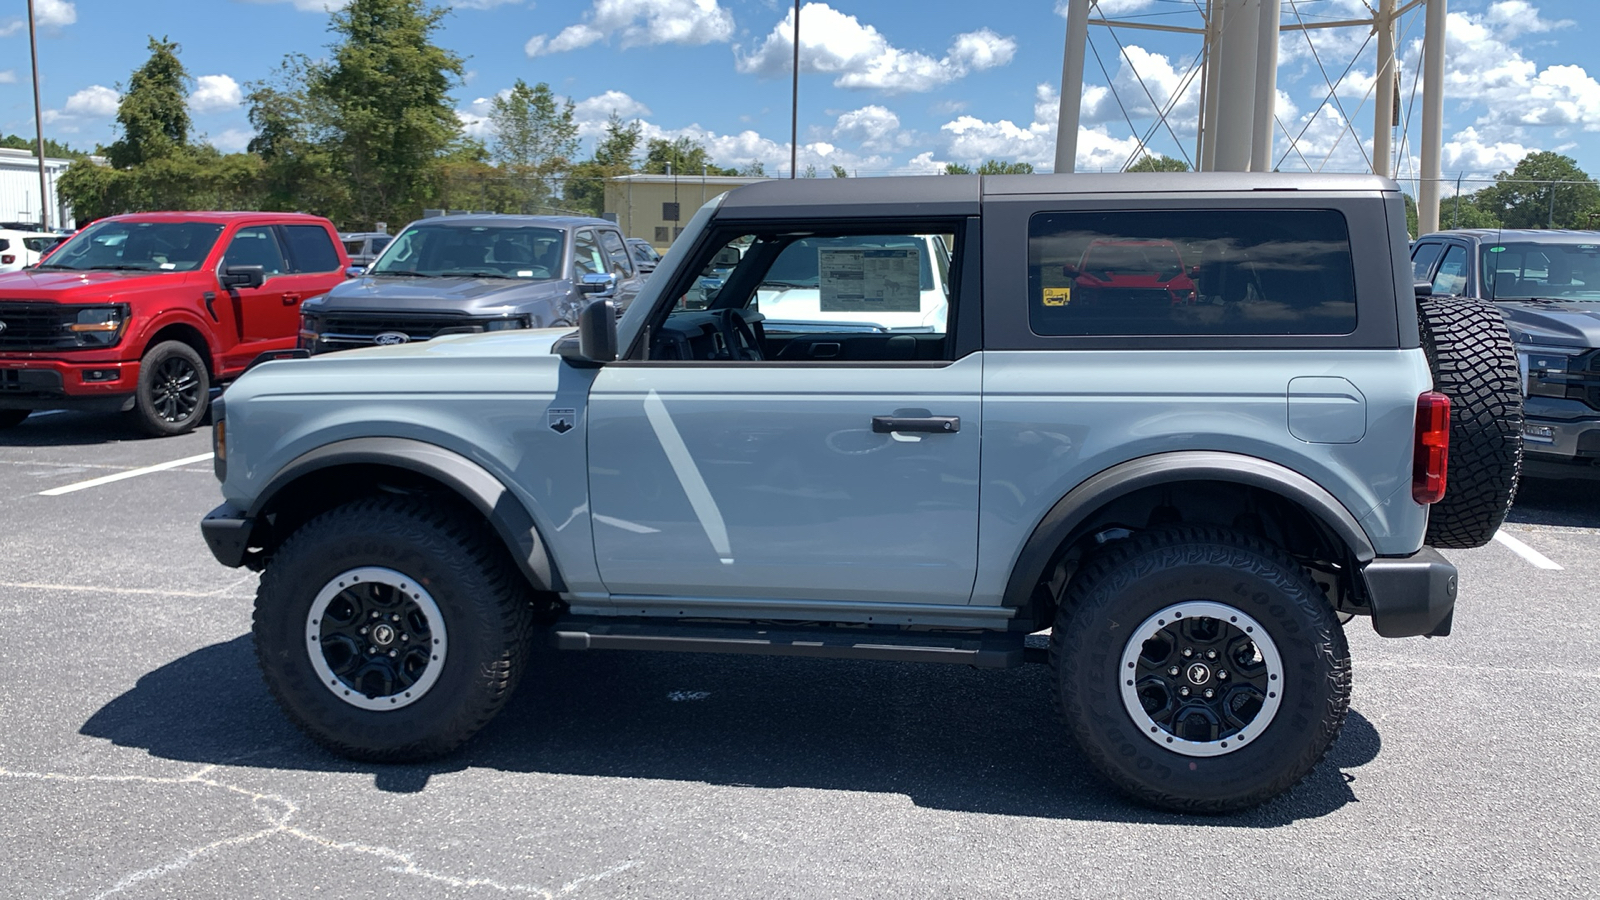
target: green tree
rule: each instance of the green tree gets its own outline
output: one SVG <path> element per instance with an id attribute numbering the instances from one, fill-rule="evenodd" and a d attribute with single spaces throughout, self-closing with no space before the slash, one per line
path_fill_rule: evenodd
<path id="1" fill-rule="evenodd" d="M 519 205 L 524 208 L 550 205 L 558 192 L 553 188 L 564 180 L 578 152 L 578 127 L 574 120 L 574 106 L 570 99 L 560 104 L 546 82 L 531 87 L 519 78 L 508 93 L 493 98 L 488 119 L 496 137 L 491 153 L 492 159 L 520 192 Z"/>
<path id="2" fill-rule="evenodd" d="M 757 160 L 737 169 L 737 174 L 744 177 L 765 177 L 764 162 Z"/>
<path id="3" fill-rule="evenodd" d="M 1125 170 L 1131 172 L 1185 172 L 1190 171 L 1189 165 L 1181 159 L 1153 154 L 1147 154 Z"/>
<path id="4" fill-rule="evenodd" d="M 842 166 L 834 163 L 831 167 L 832 169 L 832 176 L 835 178 L 840 178 L 849 177 L 848 171 Z"/>
<path id="5" fill-rule="evenodd" d="M 302 56 L 290 56 L 269 79 L 249 84 L 246 98 L 249 119 L 256 132 L 247 149 L 263 161 L 263 208 L 282 210 L 300 210 L 340 218 L 349 205 L 349 182 L 337 169 L 334 157 L 333 111 L 326 102 L 314 100 L 307 89 L 311 74 L 311 62 Z"/>
<path id="6" fill-rule="evenodd" d="M 672 141 L 661 139 L 651 139 L 647 144 L 643 172 L 653 174 L 668 174 L 669 164 L 672 172 L 685 176 L 701 174 L 727 176 L 734 176 L 740 174 L 737 169 L 719 167 L 713 164 L 707 150 L 701 143 L 685 136 Z"/>
<path id="7" fill-rule="evenodd" d="M 606 132 L 598 141 L 591 158 L 575 166 L 568 180 L 564 194 L 566 206 L 596 215 L 604 212 L 605 186 L 608 179 L 634 173 L 642 128 L 638 121 L 626 122 L 614 110 L 608 121 Z"/>
<path id="8" fill-rule="evenodd" d="M 1495 184 L 1476 193 L 1476 204 L 1508 228 L 1546 227 L 1583 228 L 1588 227 L 1590 213 L 1600 212 L 1600 190 L 1571 158 L 1551 151 L 1537 151 L 1529 154 L 1517 163 L 1511 172 L 1501 172 L 1495 176 Z"/>
<path id="9" fill-rule="evenodd" d="M 947 175 L 965 175 L 974 174 L 974 170 L 970 167 L 962 164 L 952 162 L 946 164 L 943 173 Z"/>
<path id="10" fill-rule="evenodd" d="M 354 0 L 332 15 L 330 30 L 340 36 L 326 61 L 306 63 L 308 107 L 327 116 L 325 140 L 335 169 L 349 184 L 347 205 L 336 213 L 343 222 L 368 227 L 375 221 L 407 221 L 434 197 L 438 167 L 461 133 L 449 91 L 463 75 L 463 59 L 431 42 L 447 10 L 427 5 L 424 0 Z"/>
<path id="11" fill-rule="evenodd" d="M 65 159 L 77 159 L 89 156 L 86 152 L 49 138 L 44 138 L 44 152 L 47 157 Z M 34 138 L 17 135 L 6 135 L 0 138 L 0 148 L 27 150 L 30 154 L 36 152 L 37 146 Z"/>
<path id="12" fill-rule="evenodd" d="M 1480 191 L 1462 196 L 1446 198 L 1441 201 L 1440 217 L 1441 227 L 1450 228 L 1500 228 L 1504 226 L 1497 216 L 1486 208 Z"/>
<path id="13" fill-rule="evenodd" d="M 972 174 L 987 175 L 1012 174 L 1032 174 L 1034 170 L 1031 164 L 1024 162 L 1008 162 L 990 158 L 975 169 L 967 165 L 956 163 L 947 163 L 943 174 L 956 175 Z"/>
<path id="14" fill-rule="evenodd" d="M 116 119 L 122 135 L 107 148 L 106 157 L 114 168 L 125 169 L 174 153 L 187 146 L 190 123 L 186 102 L 189 76 L 178 58 L 179 46 L 169 40 L 149 37 L 151 55 L 142 67 L 134 71 L 119 103 Z"/>

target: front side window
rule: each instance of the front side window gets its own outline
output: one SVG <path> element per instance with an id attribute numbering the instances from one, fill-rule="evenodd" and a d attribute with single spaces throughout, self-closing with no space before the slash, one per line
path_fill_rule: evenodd
<path id="1" fill-rule="evenodd" d="M 609 231 L 600 231 L 599 235 L 602 246 L 609 261 L 609 270 L 620 279 L 630 277 L 632 273 L 632 264 L 628 256 L 627 250 L 621 238 L 617 233 Z"/>
<path id="2" fill-rule="evenodd" d="M 1545 243 L 1537 241 L 1485 244 L 1480 252 L 1482 282 L 1492 299 L 1551 299 L 1600 301 L 1600 243 Z"/>
<path id="3" fill-rule="evenodd" d="M 1432 265 L 1439 257 L 1444 245 L 1436 243 L 1428 243 L 1419 245 L 1414 249 L 1412 259 L 1414 280 L 1419 282 L 1428 280 Z"/>
<path id="4" fill-rule="evenodd" d="M 229 243 L 223 262 L 224 269 L 235 266 L 261 266 L 266 277 L 284 274 L 288 269 L 270 225 L 241 228 Z"/>
<path id="5" fill-rule="evenodd" d="M 561 258 L 562 231 L 540 227 L 476 225 L 466 226 L 425 224 L 409 227 L 391 242 L 367 272 L 371 276 L 398 276 L 496 278 L 542 281 L 558 277 Z"/>
<path id="6" fill-rule="evenodd" d="M 1050 212 L 1033 215 L 1029 227 L 1029 322 L 1034 333 L 1048 336 L 1199 335 L 1342 335 L 1354 332 L 1357 320 L 1353 263 L 1345 217 L 1333 210 L 1177 210 L 1159 211 Z"/>
<path id="7" fill-rule="evenodd" d="M 950 308 L 950 254 L 944 236 L 908 230 L 873 234 L 785 233 L 730 235 L 701 254 L 690 279 L 675 289 L 674 310 L 653 333 L 651 359 L 825 362 L 873 362 L 947 359 Z"/>
<path id="8" fill-rule="evenodd" d="M 577 233 L 574 240 L 574 280 L 580 280 L 586 274 L 606 274 L 608 270 L 605 258 L 592 230 L 585 229 Z"/>
<path id="9" fill-rule="evenodd" d="M 1432 283 L 1432 292 L 1437 295 L 1455 295 L 1462 294 L 1466 288 L 1468 265 L 1466 249 L 1459 245 L 1451 245 L 1445 254 Z"/>
<path id="10" fill-rule="evenodd" d="M 41 267 L 45 269 L 163 271 L 194 271 L 204 264 L 223 229 L 221 224 L 198 222 L 148 222 L 107 220 L 96 223 L 76 234 Z"/>

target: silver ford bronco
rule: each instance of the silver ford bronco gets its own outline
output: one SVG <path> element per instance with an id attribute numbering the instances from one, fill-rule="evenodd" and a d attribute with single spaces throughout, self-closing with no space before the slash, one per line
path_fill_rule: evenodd
<path id="1" fill-rule="evenodd" d="M 497 714 L 538 648 L 754 653 L 1007 667 L 1047 661 L 1070 735 L 1107 779 L 1147 804 L 1206 813 L 1250 807 L 1291 788 L 1323 757 L 1345 719 L 1352 676 L 1343 624 L 1362 616 L 1384 637 L 1449 634 L 1457 572 L 1434 548 L 1485 543 L 1505 516 L 1521 460 L 1516 360 L 1498 316 L 1418 314 L 1433 300 L 1412 284 L 1401 192 L 1391 180 L 1361 176 L 1127 174 L 772 181 L 739 188 L 702 207 L 619 323 L 603 298 L 584 309 L 578 329 L 492 333 L 261 364 L 230 388 L 215 415 L 216 466 L 225 500 L 201 525 L 220 562 L 262 570 L 253 634 L 265 680 L 289 717 L 325 748 L 360 760 L 411 761 L 452 752 Z M 1475 449 L 1471 493 L 1453 492 L 1446 457 L 1466 437 Z M 715 261 L 731 266 L 713 290 L 701 282 Z"/>

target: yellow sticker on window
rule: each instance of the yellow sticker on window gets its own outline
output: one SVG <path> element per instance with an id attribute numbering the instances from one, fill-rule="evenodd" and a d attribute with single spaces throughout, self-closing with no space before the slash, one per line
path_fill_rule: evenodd
<path id="1" fill-rule="evenodd" d="M 1043 288 L 1042 305 L 1046 307 L 1066 307 L 1070 301 L 1071 287 L 1049 288 Z"/>

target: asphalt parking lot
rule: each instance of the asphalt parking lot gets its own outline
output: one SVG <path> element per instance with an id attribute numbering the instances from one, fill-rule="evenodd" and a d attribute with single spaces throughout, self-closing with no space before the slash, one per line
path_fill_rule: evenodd
<path id="1" fill-rule="evenodd" d="M 1044 666 L 993 672 L 946 666 L 604 652 L 543 657 L 506 711 L 460 754 L 431 766 L 376 767 L 353 764 L 318 751 L 276 711 L 256 671 L 248 630 L 255 577 L 214 563 L 196 523 L 218 501 L 205 430 L 178 439 L 146 440 L 116 419 L 60 412 L 0 434 L 0 896 L 9 897 L 485 897 L 489 896 L 894 897 L 1518 897 L 1593 896 L 1600 873 L 1600 780 L 1594 766 L 1600 731 L 1600 482 L 1529 480 L 1499 541 L 1477 550 L 1448 552 L 1463 574 L 1453 637 L 1384 641 L 1359 619 L 1349 627 L 1356 675 L 1351 716 L 1331 755 L 1291 794 L 1243 815 L 1191 819 L 1132 806 L 1097 780 L 1054 720 Z"/>

